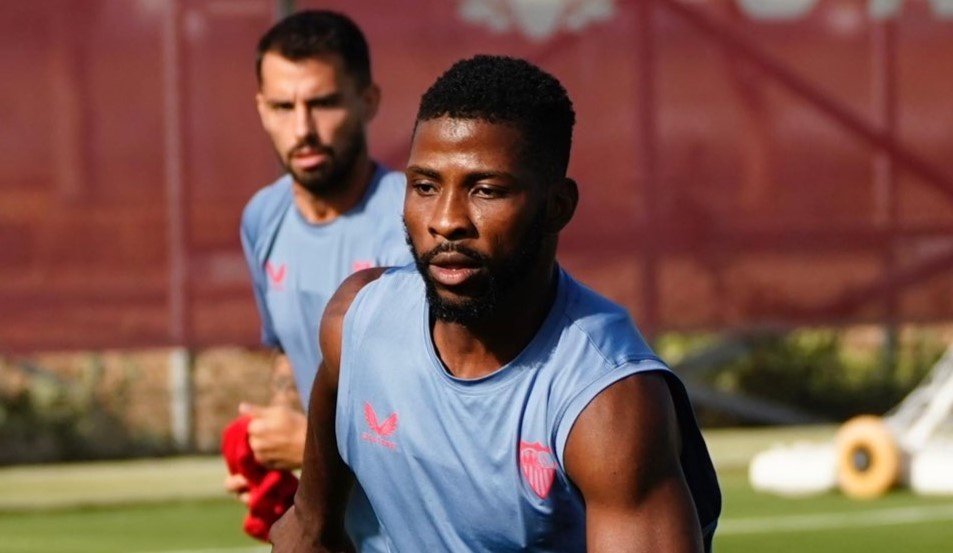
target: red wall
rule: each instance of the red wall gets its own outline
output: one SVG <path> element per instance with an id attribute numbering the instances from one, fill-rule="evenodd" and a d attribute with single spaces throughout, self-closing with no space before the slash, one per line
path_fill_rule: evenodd
<path id="1" fill-rule="evenodd" d="M 530 58 L 562 79 L 575 102 L 578 118 L 571 172 L 581 185 L 581 207 L 562 240 L 560 259 L 579 278 L 629 307 L 635 318 L 653 329 L 725 328 L 768 323 L 836 323 L 880 320 L 886 314 L 884 290 L 898 293 L 896 316 L 911 321 L 953 319 L 953 263 L 944 262 L 953 247 L 953 198 L 911 171 L 899 170 L 895 195 L 885 197 L 874 180 L 873 151 L 810 104 L 700 32 L 662 2 L 656 11 L 655 122 L 657 129 L 657 177 L 652 186 L 640 134 L 640 107 L 647 97 L 638 82 L 639 19 L 632 1 L 593 0 L 566 4 L 586 8 L 612 5 L 610 18 L 533 39 L 516 28 L 522 0 L 510 0 L 510 30 L 498 32 L 459 17 L 462 7 L 501 6 L 507 2 L 420 0 L 393 2 L 298 2 L 298 6 L 332 7 L 349 13 L 364 27 L 372 46 L 376 78 L 385 90 L 382 112 L 371 128 L 372 151 L 397 168 L 404 162 L 418 97 L 441 71 L 457 59 L 477 53 L 502 53 Z M 0 351 L 169 344 L 180 321 L 192 344 L 255 343 L 257 322 L 236 235 L 240 209 L 253 192 L 277 176 L 277 165 L 253 110 L 253 45 L 273 19 L 274 0 L 114 1 L 37 0 L 0 5 L 0 286 Z M 876 25 L 862 1 L 826 0 L 793 22 L 752 20 L 727 1 L 683 3 L 734 30 L 831 100 L 871 124 L 875 123 L 872 31 Z M 897 33 L 897 140 L 946 179 L 953 176 L 953 23 L 934 14 L 924 2 L 908 2 L 892 21 Z M 170 300 L 184 297 L 188 316 L 177 319 Z M 187 269 L 184 288 L 170 271 L 177 266 Z M 178 220 L 185 232 L 181 241 L 169 230 Z M 185 258 L 175 258 L 175 243 L 186 246 Z M 559 22 L 567 26 L 580 14 L 566 13 Z M 894 286 L 877 287 L 892 274 Z M 177 205 L 172 189 L 185 195 Z"/>

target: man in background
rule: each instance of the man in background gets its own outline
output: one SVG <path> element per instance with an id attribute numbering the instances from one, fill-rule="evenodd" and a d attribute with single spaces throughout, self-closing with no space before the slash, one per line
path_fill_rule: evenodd
<path id="1" fill-rule="evenodd" d="M 256 71 L 259 88 L 255 100 L 262 124 L 287 174 L 260 190 L 248 203 L 241 218 L 241 242 L 252 278 L 255 297 L 262 324 L 262 342 L 275 350 L 272 384 L 273 399 L 268 406 L 241 403 L 239 413 L 249 417 L 248 441 L 256 460 L 268 469 L 296 469 L 301 467 L 306 424 L 303 410 L 322 356 L 316 338 L 324 307 L 339 284 L 351 273 L 369 267 L 407 263 L 411 259 L 404 243 L 400 216 L 404 194 L 403 174 L 392 173 L 369 157 L 366 134 L 380 103 L 381 91 L 372 79 L 368 45 L 360 29 L 346 16 L 328 11 L 306 11 L 289 16 L 275 25 L 261 38 L 257 50 Z M 248 482 L 239 474 L 227 478 L 225 487 L 247 502 Z"/>

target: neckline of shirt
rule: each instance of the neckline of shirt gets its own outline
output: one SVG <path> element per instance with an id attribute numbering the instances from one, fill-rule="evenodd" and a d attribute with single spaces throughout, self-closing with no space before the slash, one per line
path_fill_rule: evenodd
<path id="1" fill-rule="evenodd" d="M 370 199 L 387 173 L 387 169 L 382 165 L 374 162 L 374 167 L 370 181 L 361 199 L 353 206 L 345 212 L 331 220 L 326 222 L 314 223 L 307 221 L 298 208 L 293 198 L 289 207 L 291 214 L 300 225 L 309 232 L 320 233 L 326 232 L 366 209 Z M 291 175 L 287 175 L 287 178 L 291 179 Z"/>
<path id="2" fill-rule="evenodd" d="M 478 378 L 470 379 L 455 377 L 447 370 L 436 351 L 429 322 L 429 311 L 426 299 L 418 303 L 418 320 L 422 330 L 420 334 L 424 342 L 424 347 L 431 371 L 446 384 L 457 391 L 470 394 L 480 394 L 491 393 L 521 377 L 544 363 L 545 356 L 538 355 L 556 336 L 567 307 L 571 290 L 568 276 L 561 267 L 557 267 L 557 289 L 554 301 L 542 324 L 530 341 L 516 357 L 490 374 Z M 425 284 L 419 274 L 421 289 Z"/>

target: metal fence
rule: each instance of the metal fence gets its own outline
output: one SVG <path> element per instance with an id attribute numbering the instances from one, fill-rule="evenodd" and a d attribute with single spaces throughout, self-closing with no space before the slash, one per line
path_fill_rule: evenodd
<path id="1" fill-rule="evenodd" d="M 560 259 L 581 280 L 625 304 L 646 330 L 731 329 L 770 324 L 936 321 L 953 319 L 953 157 L 953 25 L 948 2 L 832 0 L 760 3 L 740 0 L 584 0 L 543 2 L 523 0 L 409 0 L 398 2 L 298 1 L 294 7 L 330 7 L 352 14 L 370 38 L 376 77 L 384 91 L 383 109 L 371 128 L 372 153 L 397 168 L 405 161 L 418 95 L 454 60 L 477 53 L 503 53 L 532 59 L 562 79 L 575 102 L 579 120 L 570 171 L 582 186 L 579 212 L 562 239 Z M 0 317 L 0 352 L 176 345 L 254 344 L 257 322 L 236 232 L 241 208 L 254 191 L 277 176 L 278 168 L 254 111 L 253 49 L 258 37 L 290 3 L 267 0 L 40 0 L 0 5 Z"/>

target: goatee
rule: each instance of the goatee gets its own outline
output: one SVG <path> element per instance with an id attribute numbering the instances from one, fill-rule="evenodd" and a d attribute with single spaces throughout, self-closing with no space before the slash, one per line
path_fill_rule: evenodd
<path id="1" fill-rule="evenodd" d="M 418 253 L 414 247 L 405 226 L 406 239 L 411 251 L 417 269 L 423 278 L 431 319 L 468 326 L 486 320 L 499 310 L 502 303 L 518 282 L 529 274 L 538 261 L 542 251 L 545 234 L 544 227 L 544 212 L 541 208 L 528 227 L 515 252 L 506 258 L 494 263 L 485 255 L 454 242 L 445 242 L 428 252 Z M 435 282 L 429 272 L 430 261 L 440 253 L 456 252 L 466 256 L 478 263 L 487 275 L 483 288 L 478 295 L 459 300 L 446 300 L 439 295 Z"/>
<path id="2" fill-rule="evenodd" d="M 355 139 L 348 142 L 340 152 L 336 152 L 331 149 L 307 144 L 310 148 L 318 150 L 329 157 L 329 168 L 321 168 L 311 171 L 299 171 L 294 169 L 290 161 L 283 162 L 286 171 L 291 174 L 295 181 L 315 196 L 322 197 L 333 196 L 347 187 L 354 171 L 359 157 L 366 147 L 365 136 L 361 133 Z M 306 146 L 299 144 L 292 152 Z"/>

